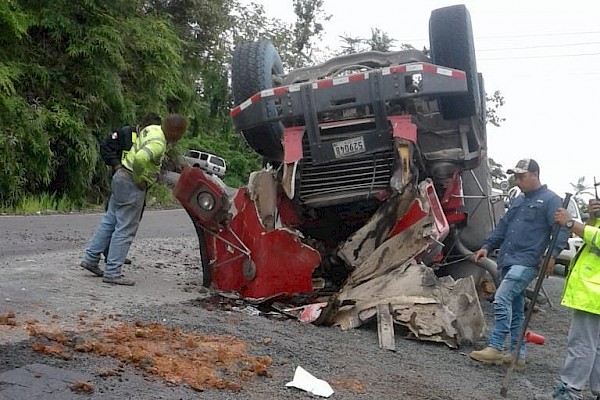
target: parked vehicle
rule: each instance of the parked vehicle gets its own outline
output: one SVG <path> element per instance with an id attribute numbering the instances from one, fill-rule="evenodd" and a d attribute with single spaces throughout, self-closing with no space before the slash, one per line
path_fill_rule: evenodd
<path id="1" fill-rule="evenodd" d="M 188 150 L 184 158 L 188 165 L 195 167 L 200 168 L 210 174 L 214 174 L 220 177 L 224 177 L 226 170 L 226 163 L 224 159 L 220 157 L 213 154 L 196 150 Z"/>
<path id="2" fill-rule="evenodd" d="M 293 299 L 309 302 L 319 296 L 329 296 L 328 316 L 319 318 L 348 327 L 359 326 L 367 312 L 356 314 L 362 298 L 368 308 L 379 302 L 394 305 L 402 294 L 404 299 L 433 298 L 429 304 L 441 304 L 437 312 L 430 311 L 433 321 L 445 315 L 443 310 L 454 310 L 448 320 L 464 322 L 481 315 L 474 284 L 488 273 L 497 281 L 495 263 L 473 263 L 472 255 L 495 224 L 490 198 L 491 180 L 487 157 L 485 90 L 482 75 L 477 72 L 470 16 L 463 5 L 433 10 L 429 26 L 431 51 L 368 52 L 337 57 L 322 64 L 285 73 L 276 48 L 265 39 L 237 46 L 232 60 L 232 85 L 235 105 L 231 113 L 234 124 L 252 148 L 263 157 L 267 168 L 251 174 L 248 185 L 231 192 L 197 170 L 184 169 L 174 192 L 194 221 L 200 245 L 204 284 L 221 291 L 234 291 L 254 300 Z M 434 295 L 433 286 L 438 294 L 455 287 L 470 302 L 455 302 L 465 309 L 454 309 Z M 466 277 L 463 284 L 438 285 L 436 276 Z M 468 328 L 471 333 L 480 332 L 482 316 Z M 411 312 L 426 305 L 411 304 Z M 456 329 L 446 326 L 440 332 Z M 447 336 L 435 333 L 436 339 Z"/>

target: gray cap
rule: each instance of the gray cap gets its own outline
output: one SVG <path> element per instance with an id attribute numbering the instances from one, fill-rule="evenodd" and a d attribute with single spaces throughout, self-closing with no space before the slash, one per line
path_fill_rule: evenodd
<path id="1" fill-rule="evenodd" d="M 514 168 L 507 170 L 507 174 L 517 174 L 529 172 L 539 172 L 539 164 L 534 160 L 529 158 L 525 158 L 518 161 L 517 165 Z"/>

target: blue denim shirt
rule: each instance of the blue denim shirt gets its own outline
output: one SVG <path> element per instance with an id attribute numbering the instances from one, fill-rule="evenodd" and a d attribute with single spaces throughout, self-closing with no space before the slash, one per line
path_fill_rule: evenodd
<path id="1" fill-rule="evenodd" d="M 549 243 L 549 239 L 554 225 L 554 215 L 557 209 L 562 206 L 562 199 L 544 185 L 534 191 L 522 194 L 515 198 L 507 212 L 498 223 L 495 229 L 481 246 L 489 251 L 500 248 L 496 264 L 501 268 L 516 265 L 528 266 L 537 268 L 540 264 L 545 250 Z M 566 245 L 569 234 L 567 228 L 561 228 L 555 244 L 551 254 L 555 258 Z"/>

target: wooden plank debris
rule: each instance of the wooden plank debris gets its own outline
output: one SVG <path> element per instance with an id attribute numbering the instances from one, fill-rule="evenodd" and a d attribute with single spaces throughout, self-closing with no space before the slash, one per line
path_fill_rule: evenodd
<path id="1" fill-rule="evenodd" d="M 395 340 L 394 325 L 392 316 L 390 312 L 390 304 L 389 303 L 385 304 L 377 304 L 377 323 L 378 327 L 379 347 L 385 349 L 395 351 L 396 349 L 395 344 Z"/>

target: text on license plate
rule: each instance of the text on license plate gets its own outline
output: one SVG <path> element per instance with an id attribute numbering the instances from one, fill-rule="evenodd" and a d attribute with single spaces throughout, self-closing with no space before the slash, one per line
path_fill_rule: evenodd
<path id="1" fill-rule="evenodd" d="M 332 144 L 335 158 L 339 158 L 361 153 L 365 152 L 366 148 L 364 144 L 364 140 L 362 136 L 357 137 L 341 141 L 335 142 Z"/>

